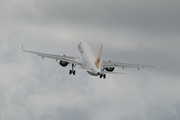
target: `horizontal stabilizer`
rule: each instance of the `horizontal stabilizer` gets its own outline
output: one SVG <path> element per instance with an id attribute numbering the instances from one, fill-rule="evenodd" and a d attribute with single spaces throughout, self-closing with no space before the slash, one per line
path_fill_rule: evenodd
<path id="1" fill-rule="evenodd" d="M 123 74 L 125 73 L 115 72 L 110 72 L 104 71 L 101 73 L 110 74 Z"/>

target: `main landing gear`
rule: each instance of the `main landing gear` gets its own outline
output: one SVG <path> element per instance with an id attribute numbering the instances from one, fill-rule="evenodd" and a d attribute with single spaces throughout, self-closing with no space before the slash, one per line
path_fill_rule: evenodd
<path id="1" fill-rule="evenodd" d="M 69 71 L 70 76 L 71 74 L 75 75 L 76 74 L 76 70 L 75 72 L 74 67 L 77 65 L 73 64 L 72 65 L 72 70 Z"/>
<path id="2" fill-rule="evenodd" d="M 102 78 L 106 79 L 106 74 L 102 73 L 99 74 L 100 78 Z M 106 70 L 104 69 L 104 68 L 100 70 L 102 71 Z"/>
<path id="3" fill-rule="evenodd" d="M 105 79 L 106 78 L 106 74 L 100 74 L 100 78 L 104 78 Z"/>

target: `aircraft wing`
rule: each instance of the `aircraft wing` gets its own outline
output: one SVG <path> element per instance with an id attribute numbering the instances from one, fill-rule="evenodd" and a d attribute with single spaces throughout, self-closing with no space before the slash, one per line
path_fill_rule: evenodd
<path id="1" fill-rule="evenodd" d="M 46 58 L 55 59 L 56 61 L 61 60 L 69 63 L 73 63 L 77 65 L 82 66 L 82 63 L 79 57 L 75 57 L 63 55 L 58 55 L 43 53 L 37 52 L 25 50 L 23 48 L 23 44 L 22 46 L 22 51 L 34 54 L 36 54 L 41 57 L 44 58 Z"/>
<path id="2" fill-rule="evenodd" d="M 123 69 L 126 68 L 138 68 L 136 69 L 145 68 L 159 68 L 163 66 L 161 64 L 161 66 L 147 65 L 136 64 L 122 63 L 107 61 L 102 61 L 102 68 L 114 67 L 123 68 Z"/>

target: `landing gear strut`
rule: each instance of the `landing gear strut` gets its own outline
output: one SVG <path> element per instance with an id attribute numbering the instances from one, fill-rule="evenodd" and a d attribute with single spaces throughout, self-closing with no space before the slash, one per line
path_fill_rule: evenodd
<path id="1" fill-rule="evenodd" d="M 69 71 L 70 76 L 71 74 L 75 75 L 76 74 L 76 70 L 75 72 L 74 67 L 77 65 L 73 64 L 72 65 L 72 70 Z"/>

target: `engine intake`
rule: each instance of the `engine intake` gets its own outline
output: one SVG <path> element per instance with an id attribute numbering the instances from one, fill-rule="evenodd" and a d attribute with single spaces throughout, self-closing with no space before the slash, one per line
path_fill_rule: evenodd
<path id="1" fill-rule="evenodd" d="M 66 67 L 68 64 L 68 62 L 64 61 L 60 61 L 59 63 L 62 67 Z"/>
<path id="2" fill-rule="evenodd" d="M 106 71 L 113 72 L 115 68 L 113 67 L 108 67 L 110 68 L 105 68 Z"/>

